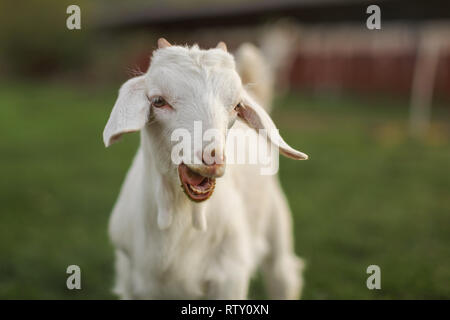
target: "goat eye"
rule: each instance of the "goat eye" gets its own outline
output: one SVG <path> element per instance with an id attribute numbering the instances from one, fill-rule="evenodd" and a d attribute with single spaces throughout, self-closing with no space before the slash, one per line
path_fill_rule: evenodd
<path id="1" fill-rule="evenodd" d="M 242 102 L 239 102 L 234 108 L 235 111 L 237 112 L 243 107 Z"/>
<path id="2" fill-rule="evenodd" d="M 162 97 L 158 96 L 153 98 L 152 97 L 151 104 L 152 106 L 156 108 L 161 108 L 169 105 L 168 104 Z"/>

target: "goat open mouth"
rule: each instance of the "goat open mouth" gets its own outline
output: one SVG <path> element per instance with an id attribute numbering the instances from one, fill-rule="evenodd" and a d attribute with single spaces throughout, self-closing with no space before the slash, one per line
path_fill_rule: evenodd
<path id="1" fill-rule="evenodd" d="M 194 201 L 199 202 L 206 200 L 211 196 L 214 190 L 215 186 L 215 178 L 206 177 L 199 174 L 193 171 L 187 166 L 183 163 L 178 166 L 178 171 L 180 180 L 184 191 L 190 199 Z"/>

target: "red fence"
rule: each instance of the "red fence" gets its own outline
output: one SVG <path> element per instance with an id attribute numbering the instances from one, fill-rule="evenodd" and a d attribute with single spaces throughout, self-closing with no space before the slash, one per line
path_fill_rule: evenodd
<path id="1" fill-rule="evenodd" d="M 289 74 L 291 86 L 295 89 L 305 89 L 350 90 L 359 92 L 378 93 L 378 92 L 400 94 L 409 94 L 411 87 L 415 63 L 415 53 L 379 53 L 373 54 L 360 52 L 353 54 L 336 53 L 327 54 L 299 53 L 295 58 Z M 450 98 L 450 53 L 440 56 L 434 91 L 436 96 Z"/>

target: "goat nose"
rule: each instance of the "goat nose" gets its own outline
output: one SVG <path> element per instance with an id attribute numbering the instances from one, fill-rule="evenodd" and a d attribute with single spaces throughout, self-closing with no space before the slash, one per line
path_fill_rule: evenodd
<path id="1" fill-rule="evenodd" d="M 216 152 L 216 149 L 213 149 L 210 153 L 209 155 L 208 152 L 203 152 L 202 159 L 203 163 L 206 165 L 221 165 L 225 163 L 225 157 L 223 153 L 221 152 Z"/>
<path id="2" fill-rule="evenodd" d="M 204 152 L 198 151 L 196 154 L 198 159 L 202 158 L 203 164 L 194 164 L 188 165 L 190 169 L 199 174 L 207 177 L 214 178 L 221 177 L 225 172 L 225 157 L 222 152 L 219 155 L 215 149 L 214 152 L 210 151 L 211 152 Z"/>

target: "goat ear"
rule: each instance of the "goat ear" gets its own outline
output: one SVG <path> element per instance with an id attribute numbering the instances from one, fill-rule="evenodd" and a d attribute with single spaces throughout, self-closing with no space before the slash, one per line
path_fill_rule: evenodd
<path id="1" fill-rule="evenodd" d="M 106 148 L 115 142 L 125 133 L 138 131 L 143 128 L 147 121 L 149 114 L 149 102 L 145 93 L 145 76 L 140 76 L 131 79 L 124 83 L 120 89 L 119 94 L 103 132 L 103 138 Z"/>
<path id="2" fill-rule="evenodd" d="M 270 141 L 274 145 L 279 148 L 281 154 L 287 157 L 297 160 L 304 160 L 309 159 L 307 155 L 290 147 L 283 139 L 280 135 L 274 123 L 269 115 L 248 93 L 244 91 L 242 103 L 237 110 L 238 112 L 238 117 L 246 123 L 252 128 L 256 130 L 265 130 Z"/>

